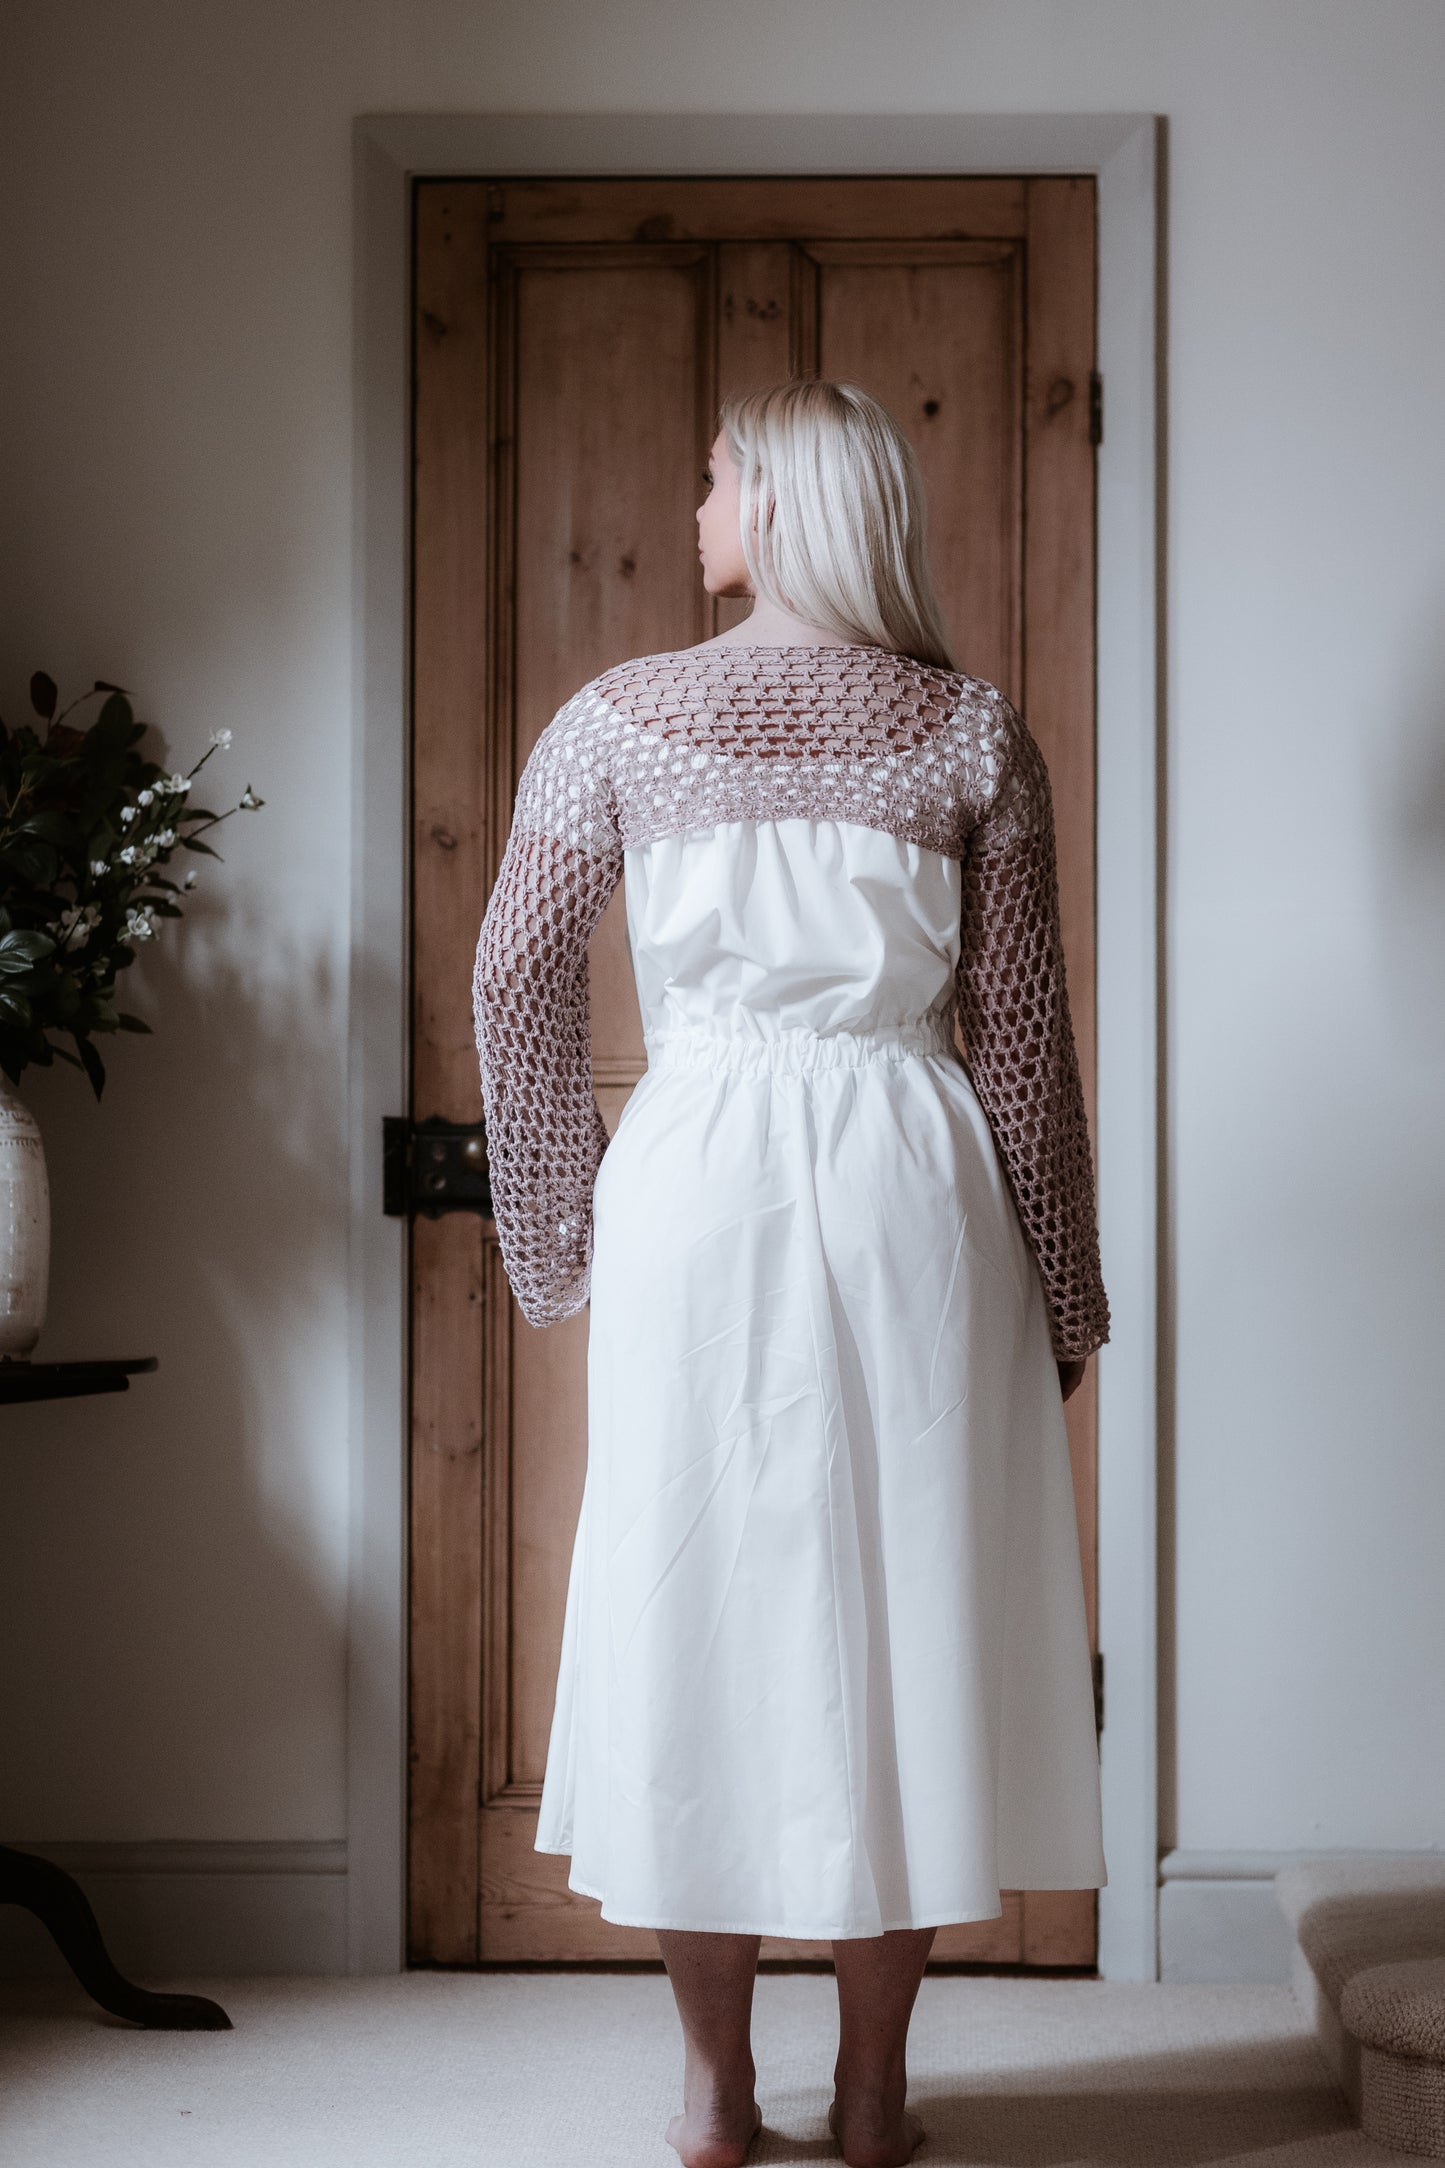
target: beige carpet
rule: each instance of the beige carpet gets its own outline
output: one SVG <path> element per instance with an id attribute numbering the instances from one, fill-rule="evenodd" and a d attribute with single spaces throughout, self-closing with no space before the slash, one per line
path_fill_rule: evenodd
<path id="1" fill-rule="evenodd" d="M 660 2134 L 675 2105 L 682 2061 L 667 1984 L 659 1975 L 411 1975 L 392 1980 L 169 1982 L 214 1994 L 233 2016 L 233 2034 L 146 2034 L 114 2023 L 65 1986 L 8 1986 L 0 1991 L 0 2159 L 7 2168 L 677 2168 Z M 929 2128 L 918 2168 L 1204 2168 L 1381 2168 L 1401 2160 L 1356 2133 L 1288 1988 L 1145 1985 L 974 1977 L 926 1979 L 911 2032 L 911 2101 Z M 765 1975 L 758 1981 L 754 2035 L 767 2133 L 749 2158 L 758 2165 L 836 2160 L 824 2121 L 835 2042 L 836 1994 L 829 1975 Z"/>

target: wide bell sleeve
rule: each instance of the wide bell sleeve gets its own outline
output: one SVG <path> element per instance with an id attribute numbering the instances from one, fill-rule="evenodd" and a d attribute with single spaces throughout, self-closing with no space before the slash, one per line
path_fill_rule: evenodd
<path id="1" fill-rule="evenodd" d="M 1038 1262 L 1050 1313 L 1054 1353 L 1060 1360 L 1085 1357 L 1109 1339 L 1110 1318 L 1099 1257 L 1093 1162 L 1068 1001 L 1060 930 L 1054 821 L 1049 779 L 1043 757 L 1020 717 L 1000 697 L 994 741 L 996 787 L 970 836 L 964 860 L 960 958 L 955 979 L 969 1074 L 990 1125 L 1026 1237 Z"/>
<path id="2" fill-rule="evenodd" d="M 589 1018 L 588 942 L 622 874 L 622 851 L 593 709 L 583 691 L 554 717 L 533 748 L 520 779 L 509 839 L 481 926 L 473 975 L 473 1007 L 493 1205 L 504 1266 L 524 1317 L 538 1327 L 580 1311 L 588 1299 L 592 1256 L 592 1191 L 608 1138 L 593 1091 Z"/>

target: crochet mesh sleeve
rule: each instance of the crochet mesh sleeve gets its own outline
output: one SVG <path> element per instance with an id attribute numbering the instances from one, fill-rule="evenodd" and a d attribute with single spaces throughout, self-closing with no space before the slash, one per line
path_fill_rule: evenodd
<path id="1" fill-rule="evenodd" d="M 1108 1338 L 1109 1316 L 1098 1256 L 1092 1157 L 1065 985 L 1050 786 L 1041 753 L 1022 721 L 996 689 L 879 650 L 751 652 L 703 649 L 646 658 L 593 681 L 562 708 L 540 737 L 522 773 L 509 841 L 480 932 L 474 981 L 474 1009 L 496 1221 L 508 1276 L 526 1319 L 540 1326 L 573 1315 L 589 1298 L 593 1187 L 607 1139 L 591 1084 L 587 943 L 622 874 L 624 847 L 726 821 L 807 816 L 862 821 L 962 860 L 961 950 L 955 986 L 968 1067 L 1047 1292 L 1056 1355 L 1086 1356 Z"/>
<path id="2" fill-rule="evenodd" d="M 1024 1230 L 1038 1261 L 1050 1309 L 1054 1353 L 1059 1359 L 1086 1357 L 1109 1338 L 1109 1310 L 1102 1280 L 1095 1215 L 1094 1171 L 1066 986 L 1061 940 L 1051 789 L 1042 755 L 1018 715 L 1003 702 L 998 789 L 970 837 L 963 867 L 961 954 L 957 974 L 958 1009 L 970 1075 L 996 1140 Z"/>
<path id="3" fill-rule="evenodd" d="M 592 1189 L 608 1138 L 592 1088 L 587 944 L 622 874 L 622 851 L 607 779 L 598 756 L 594 713 L 584 691 L 562 708 L 535 744 L 520 779 L 509 839 L 481 927 L 473 980 L 473 1004 L 494 1212 L 505 1269 L 523 1314 L 533 1326 L 557 1322 L 581 1309 L 589 1297 L 592 1251 Z"/>

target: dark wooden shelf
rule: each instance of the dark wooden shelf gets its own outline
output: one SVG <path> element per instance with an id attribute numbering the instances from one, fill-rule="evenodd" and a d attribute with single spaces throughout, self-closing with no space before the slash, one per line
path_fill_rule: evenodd
<path id="1" fill-rule="evenodd" d="M 0 1845 L 0 1905 L 12 1904 L 32 1912 L 46 1926 L 81 1984 L 106 2011 L 150 2029 L 229 2029 L 230 2021 L 224 2010 L 211 2000 L 194 1996 L 156 1993 L 138 1987 L 122 1975 L 109 1957 L 91 1906 L 74 1878 L 45 1858 Z M 35 1362 L 13 1358 L 0 1359 L 0 1404 L 127 1391 L 131 1375 L 156 1371 L 159 1358 L 60 1362 Z"/>
<path id="2" fill-rule="evenodd" d="M 53 1362 L 37 1362 L 14 1358 L 0 1359 L 0 1404 L 127 1391 L 131 1375 L 155 1371 L 158 1367 L 157 1356 L 135 1359 Z"/>

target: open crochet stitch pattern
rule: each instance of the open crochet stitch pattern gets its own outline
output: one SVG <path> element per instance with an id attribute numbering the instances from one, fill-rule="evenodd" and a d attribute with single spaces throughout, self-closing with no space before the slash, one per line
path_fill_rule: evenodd
<path id="1" fill-rule="evenodd" d="M 561 708 L 534 745 L 520 779 L 508 843 L 481 927 L 472 986 L 495 1215 L 507 1275 L 528 1322 L 542 1326 L 573 1314 L 588 1300 L 592 1247 L 591 1195 L 607 1136 L 592 1088 L 587 943 L 622 876 L 626 849 L 727 822 L 807 817 L 865 824 L 959 861 L 963 896 L 955 996 L 968 1073 L 986 1116 L 1049 1302 L 1054 1352 L 1060 1359 L 1085 1357 L 1109 1338 L 1109 1314 L 1099 1261 L 1093 1165 L 1061 950 L 1052 796 L 1043 757 L 1018 713 L 992 685 L 875 647 L 753 647 L 741 644 L 666 652 L 624 664 L 592 680 Z"/>

